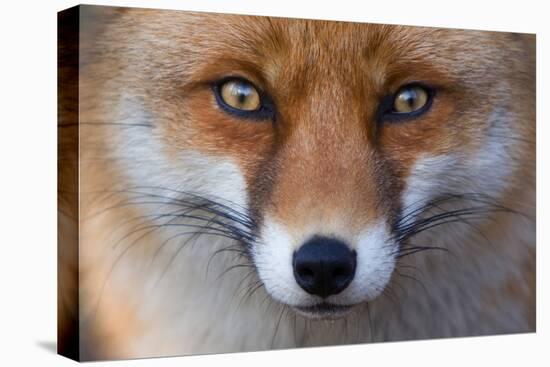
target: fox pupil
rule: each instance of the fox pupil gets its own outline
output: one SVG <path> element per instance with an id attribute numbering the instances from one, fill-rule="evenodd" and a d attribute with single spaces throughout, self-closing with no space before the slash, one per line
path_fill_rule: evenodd
<path id="1" fill-rule="evenodd" d="M 417 94 L 413 91 L 409 91 L 405 92 L 406 96 L 405 95 L 405 100 L 409 107 L 412 109 L 415 107 L 416 95 Z"/>
<path id="2" fill-rule="evenodd" d="M 237 91 L 237 97 L 239 104 L 244 104 L 249 94 L 245 89 L 245 88 L 240 87 Z"/>

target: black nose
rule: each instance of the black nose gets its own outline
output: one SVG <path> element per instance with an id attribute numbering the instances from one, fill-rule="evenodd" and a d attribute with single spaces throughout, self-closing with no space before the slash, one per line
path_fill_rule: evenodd
<path id="1" fill-rule="evenodd" d="M 331 295 L 340 293 L 348 286 L 354 277 L 356 265 L 356 255 L 355 251 L 350 250 L 346 244 L 338 240 L 319 236 L 315 236 L 299 248 L 294 254 L 293 262 L 294 274 L 296 281 L 306 292 L 326 298 Z"/>

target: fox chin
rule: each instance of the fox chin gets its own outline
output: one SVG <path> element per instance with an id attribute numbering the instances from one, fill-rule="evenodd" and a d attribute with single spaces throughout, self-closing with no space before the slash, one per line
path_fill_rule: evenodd
<path id="1" fill-rule="evenodd" d="M 280 348 L 528 332 L 535 331 L 535 36 L 520 34 L 157 10 L 81 7 L 79 103 L 80 155 L 80 325 L 84 360 L 250 351 Z"/>

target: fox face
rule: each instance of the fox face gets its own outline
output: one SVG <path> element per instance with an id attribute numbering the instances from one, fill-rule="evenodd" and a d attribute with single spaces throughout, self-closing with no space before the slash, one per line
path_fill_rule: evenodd
<path id="1" fill-rule="evenodd" d="M 130 187 L 146 187 L 162 196 L 192 204 L 181 220 L 193 221 L 204 230 L 238 243 L 238 250 L 246 257 L 270 297 L 309 318 L 343 317 L 352 307 L 375 299 L 382 293 L 403 256 L 455 242 L 467 241 L 475 230 L 463 224 L 465 220 L 477 220 L 482 228 L 492 212 L 503 208 L 520 186 L 524 163 L 534 159 L 534 146 L 525 142 L 534 137 L 533 39 L 529 36 L 488 32 L 227 15 L 130 10 L 120 11 L 88 55 L 87 84 L 101 103 L 90 106 L 89 119 L 126 125 L 103 139 L 120 158 L 115 165 Z M 442 224 L 461 220 L 461 229 L 451 231 Z M 420 244 L 414 240 L 424 235 L 429 241 Z M 195 214 L 194 210 L 207 212 L 206 216 Z"/>

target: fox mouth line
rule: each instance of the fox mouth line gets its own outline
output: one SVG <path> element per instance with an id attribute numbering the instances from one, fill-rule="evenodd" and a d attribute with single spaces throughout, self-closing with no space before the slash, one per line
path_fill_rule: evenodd
<path id="1" fill-rule="evenodd" d="M 337 319 L 347 315 L 353 306 L 354 305 L 340 305 L 324 302 L 320 303 L 308 306 L 293 306 L 293 310 L 294 309 L 300 314 L 309 318 L 326 319 Z"/>

